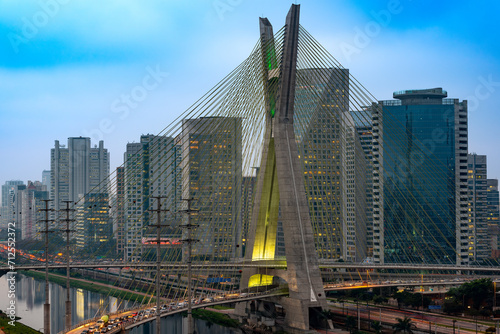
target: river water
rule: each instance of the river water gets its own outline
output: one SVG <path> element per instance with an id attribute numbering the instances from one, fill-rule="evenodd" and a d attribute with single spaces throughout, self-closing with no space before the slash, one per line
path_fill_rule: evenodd
<path id="1" fill-rule="evenodd" d="M 18 273 L 15 288 L 15 294 L 16 316 L 21 317 L 20 322 L 37 330 L 42 329 L 44 325 L 43 320 L 43 305 L 45 302 L 45 282 Z M 94 316 L 104 314 L 133 306 L 132 302 L 126 301 L 81 289 L 77 288 L 70 288 L 70 298 L 72 302 L 72 324 L 76 324 L 86 319 L 93 318 Z M 64 329 L 65 315 L 66 287 L 53 283 L 49 283 L 49 298 L 51 306 L 51 333 L 55 334 Z M 0 278 L 0 309 L 5 312 L 9 306 L 9 304 L 12 299 L 7 296 L 9 291 L 6 274 Z"/>
<path id="2" fill-rule="evenodd" d="M 43 331 L 43 305 L 45 301 L 45 282 L 18 273 L 16 277 L 15 294 L 16 316 L 21 317 L 20 322 L 37 330 Z M 133 302 L 126 301 L 77 288 L 70 288 L 70 296 L 72 303 L 72 324 L 76 324 L 84 320 L 100 315 L 109 313 L 134 306 Z M 49 298 L 51 306 L 51 333 L 56 334 L 64 329 L 65 315 L 66 287 L 53 283 L 49 283 Z M 185 333 L 187 329 L 186 319 L 179 315 L 162 317 L 162 333 Z M 241 333 L 241 331 L 222 327 L 203 320 L 196 320 L 195 325 L 197 333 L 202 334 L 216 333 L 225 334 Z M 5 312 L 9 306 L 11 300 L 8 296 L 9 292 L 8 275 L 0 277 L 0 309 Z M 155 334 L 155 320 L 147 324 L 134 328 L 129 334 Z"/>

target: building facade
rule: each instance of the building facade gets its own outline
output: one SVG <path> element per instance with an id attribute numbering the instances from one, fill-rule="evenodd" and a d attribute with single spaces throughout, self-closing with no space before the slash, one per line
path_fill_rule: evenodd
<path id="1" fill-rule="evenodd" d="M 125 238 L 125 224 L 126 220 L 125 211 L 125 167 L 121 166 L 116 168 L 116 201 L 115 206 L 116 206 L 114 222 L 115 226 L 116 250 L 118 256 L 124 256 Z"/>
<path id="2" fill-rule="evenodd" d="M 469 252 L 469 237 L 467 185 L 467 152 L 468 148 L 467 111 L 467 102 L 456 99 L 446 99 L 448 93 L 440 88 L 395 92 L 393 95 L 396 100 L 382 101 L 372 106 L 373 164 L 373 233 L 374 263 L 423 263 L 466 264 L 473 259 Z"/>
<path id="3" fill-rule="evenodd" d="M 80 197 L 77 201 L 75 221 L 76 220 L 74 236 L 76 240 L 76 246 L 79 252 L 89 252 L 93 254 L 109 255 L 109 251 L 115 251 L 110 248 L 113 233 L 112 226 L 112 220 L 109 213 L 109 197 L 107 193 L 89 193 Z"/>
<path id="4" fill-rule="evenodd" d="M 157 200 L 152 197 L 161 196 L 162 210 L 169 210 L 170 213 L 162 213 L 163 220 L 160 225 L 170 225 L 162 229 L 162 237 L 178 240 L 181 238 L 175 213 L 179 210 L 181 199 L 181 174 L 179 170 L 180 158 L 179 147 L 175 139 L 171 137 L 148 135 L 142 135 L 139 143 L 129 143 L 124 158 L 124 166 L 123 175 L 118 181 L 123 183 L 123 187 L 117 189 L 118 192 L 123 191 L 123 199 L 120 199 L 120 193 L 117 198 L 118 202 L 123 201 L 123 217 L 119 219 L 118 232 L 121 228 L 119 224 L 123 224 L 124 244 L 124 260 L 129 261 L 140 261 L 145 255 L 146 250 L 145 240 L 156 237 L 156 230 L 146 226 L 157 224 L 155 215 L 150 211 L 157 208 Z"/>
<path id="5" fill-rule="evenodd" d="M 1 210 L 0 215 L 1 213 L 0 221 L 4 227 L 7 227 L 8 222 L 14 222 L 15 218 L 15 210 L 14 203 L 18 185 L 24 185 L 24 182 L 19 180 L 13 180 L 9 181 L 6 181 L 4 185 L 2 185 L 2 195 Z"/>
<path id="6" fill-rule="evenodd" d="M 200 211 L 192 216 L 192 222 L 199 226 L 194 233 L 199 241 L 193 248 L 193 256 L 203 259 L 218 261 L 222 261 L 241 256 L 242 219 L 241 215 L 242 207 L 241 193 L 242 181 L 242 122 L 241 118 L 211 117 L 204 117 L 196 119 L 183 119 L 181 139 L 182 147 L 182 165 L 183 198 L 193 198 L 192 208 Z"/>
<path id="7" fill-rule="evenodd" d="M 474 261 L 478 262 L 491 256 L 491 240 L 488 229 L 487 183 L 487 159 L 486 155 L 468 154 L 468 220 L 469 224 L 468 229 L 468 248 L 470 261 Z"/>
<path id="8" fill-rule="evenodd" d="M 25 189 L 19 192 L 19 197 L 22 197 L 21 221 L 21 239 L 36 239 L 41 240 L 43 236 L 41 232 L 45 229 L 45 225 L 42 221 L 45 219 L 44 213 L 40 210 L 45 208 L 44 200 L 48 199 L 48 194 L 46 186 L 39 181 L 35 181 L 33 182 L 29 181 Z"/>
<path id="9" fill-rule="evenodd" d="M 306 191 L 318 258 L 349 261 L 360 261 L 367 256 L 366 235 L 365 190 L 356 192 L 356 184 L 364 183 L 366 175 L 360 172 L 359 168 L 365 168 L 356 157 L 364 154 L 360 146 L 354 118 L 349 111 L 349 71 L 345 69 L 302 69 L 297 72 L 297 83 L 294 112 L 294 129 L 298 143 L 299 157 L 303 165 Z"/>
<path id="10" fill-rule="evenodd" d="M 498 183 L 498 179 L 487 179 L 487 221 L 489 233 L 491 237 L 492 258 L 499 258 L 500 256 L 500 214 L 500 201 Z"/>
<path id="11" fill-rule="evenodd" d="M 50 198 L 55 212 L 65 207 L 62 201 L 68 201 L 77 202 L 84 195 L 90 193 L 108 193 L 107 184 L 105 181 L 110 172 L 110 159 L 108 150 L 104 146 L 103 141 L 100 141 L 98 146 L 92 148 L 90 138 L 86 137 L 69 137 L 67 148 L 56 140 L 55 146 L 51 151 L 51 177 Z"/>

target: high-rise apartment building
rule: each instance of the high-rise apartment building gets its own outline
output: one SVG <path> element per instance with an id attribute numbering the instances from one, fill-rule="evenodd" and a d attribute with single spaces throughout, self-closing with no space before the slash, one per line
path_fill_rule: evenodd
<path id="1" fill-rule="evenodd" d="M 486 155 L 468 154 L 468 220 L 469 224 L 468 229 L 468 248 L 470 261 L 480 261 L 490 257 L 491 253 L 491 239 L 488 233 L 488 227 L 487 218 L 488 214 L 487 199 L 487 159 Z"/>
<path id="2" fill-rule="evenodd" d="M 43 236 L 41 232 L 45 226 L 42 220 L 45 219 L 44 213 L 40 210 L 45 208 L 44 200 L 48 199 L 48 194 L 46 186 L 39 181 L 33 182 L 29 181 L 25 189 L 19 192 L 19 197 L 21 197 L 22 207 L 20 216 L 21 218 L 20 224 L 21 228 L 21 239 L 37 239 L 41 240 Z"/>
<path id="3" fill-rule="evenodd" d="M 366 257 L 366 212 L 359 207 L 366 205 L 357 199 L 366 197 L 365 191 L 356 193 L 356 183 L 365 179 L 366 175 L 357 172 L 357 168 L 361 166 L 356 157 L 364 154 L 359 145 L 353 117 L 349 111 L 349 71 L 345 69 L 319 69 L 302 69 L 297 72 L 297 85 L 294 112 L 294 126 L 300 157 L 303 164 L 306 192 L 317 251 L 320 258 L 350 261 L 360 261 Z"/>
<path id="4" fill-rule="evenodd" d="M 53 208 L 57 211 L 65 207 L 62 201 L 69 201 L 76 202 L 84 195 L 90 193 L 108 193 L 107 184 L 105 181 L 109 174 L 110 170 L 110 159 L 108 150 L 104 148 L 104 144 L 101 140 L 98 146 L 91 147 L 90 137 L 70 137 L 68 140 L 68 147 L 59 144 L 58 140 L 55 141 L 55 146 L 51 151 L 51 180 L 50 197 L 53 202 Z"/>
<path id="5" fill-rule="evenodd" d="M 365 210 L 366 232 L 366 260 L 371 262 L 373 259 L 373 159 L 372 152 L 373 140 L 371 122 L 371 115 L 363 111 L 362 114 L 367 116 L 357 120 L 356 124 L 357 138 L 356 143 L 358 150 L 363 152 L 365 154 L 358 154 L 355 162 L 356 170 L 364 175 L 357 178 L 356 187 L 357 193 L 365 191 L 365 196 L 356 196 L 358 210 Z"/>
<path id="6" fill-rule="evenodd" d="M 194 198 L 191 208 L 199 210 L 198 215 L 192 215 L 193 223 L 200 225 L 195 232 L 199 241 L 193 249 L 193 256 L 215 260 L 225 260 L 236 257 L 241 257 L 241 213 L 242 203 L 241 199 L 242 169 L 242 120 L 238 118 L 214 117 L 204 117 L 196 119 L 183 119 L 181 138 L 182 152 L 182 164 L 183 198 Z"/>
<path id="7" fill-rule="evenodd" d="M 109 199 L 106 179 L 108 178 L 110 170 L 110 158 L 108 150 L 104 148 L 104 144 L 101 140 L 98 146 L 91 147 L 90 137 L 69 137 L 67 148 L 56 140 L 55 146 L 51 151 L 51 183 L 50 192 L 51 205 L 54 209 L 53 220 L 66 219 L 66 215 L 61 211 L 67 207 L 64 201 L 70 201 L 70 209 L 75 209 L 69 217 L 75 221 L 70 224 L 70 229 L 75 231 L 69 236 L 77 239 L 77 246 L 81 249 L 96 249 L 96 240 L 104 240 L 103 231 L 108 231 L 108 227 L 103 227 L 103 224 L 112 224 L 109 217 L 109 209 L 96 211 L 87 207 L 91 205 L 98 207 L 109 208 Z M 83 213 L 88 214 L 93 214 L 94 216 L 83 217 Z M 105 206 L 101 201 L 108 201 Z"/>
<path id="8" fill-rule="evenodd" d="M 473 259 L 469 252 L 469 241 L 470 231 L 468 221 L 467 173 L 468 132 L 467 125 L 467 102 L 456 99 L 446 99 L 448 93 L 441 88 L 399 91 L 392 94 L 396 100 L 382 101 L 372 106 L 373 164 L 373 190 L 374 262 L 379 263 L 425 263 L 466 264 Z"/>
<path id="9" fill-rule="evenodd" d="M 147 225 L 157 225 L 156 214 L 150 211 L 157 208 L 157 200 L 152 197 L 161 196 L 162 210 L 169 210 L 170 214 L 163 212 L 161 225 L 167 224 L 171 226 L 162 229 L 162 237 L 179 240 L 181 236 L 178 228 L 179 223 L 176 219 L 172 218 L 179 209 L 181 198 L 181 174 L 179 170 L 180 158 L 179 146 L 174 138 L 162 136 L 142 135 L 139 143 L 129 143 L 124 158 L 124 166 L 123 175 L 118 180 L 117 192 L 123 191 L 123 199 L 118 193 L 117 202 L 123 201 L 123 217 L 118 218 L 118 232 L 121 228 L 120 224 L 124 224 L 123 232 L 124 236 L 124 259 L 128 261 L 138 261 L 143 258 L 145 249 L 145 239 L 150 238 L 156 238 L 156 229 L 147 227 Z"/>
<path id="10" fill-rule="evenodd" d="M 17 191 L 17 186 L 25 183 L 19 180 L 13 180 L 9 181 L 6 181 L 4 185 L 2 185 L 2 197 L 0 217 L 0 221 L 5 228 L 9 222 L 13 222 L 15 218 L 15 209 L 14 205 L 15 195 Z"/>

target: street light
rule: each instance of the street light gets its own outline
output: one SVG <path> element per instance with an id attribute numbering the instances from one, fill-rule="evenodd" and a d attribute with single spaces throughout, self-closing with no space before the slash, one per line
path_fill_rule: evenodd
<path id="1" fill-rule="evenodd" d="M 455 334 L 455 327 L 456 319 L 453 319 L 453 334 Z"/>

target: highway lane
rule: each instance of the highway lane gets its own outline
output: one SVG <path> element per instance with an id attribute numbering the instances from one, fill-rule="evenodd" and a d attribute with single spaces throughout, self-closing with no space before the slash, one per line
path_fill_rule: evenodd
<path id="1" fill-rule="evenodd" d="M 476 333 L 476 324 L 477 324 L 477 333 L 484 333 L 487 328 L 495 325 L 494 321 L 479 319 L 476 323 L 475 319 L 456 317 L 452 317 L 445 315 L 407 310 L 388 309 L 388 308 L 373 306 L 360 303 L 357 305 L 354 303 L 340 303 L 336 302 L 330 304 L 332 311 L 338 314 L 342 314 L 351 316 L 357 319 L 359 310 L 359 316 L 364 326 L 367 326 L 368 321 L 380 321 L 385 324 L 393 324 L 397 323 L 397 318 L 403 318 L 406 316 L 412 319 L 418 330 L 426 332 L 451 334 L 468 333 Z M 455 333 L 453 331 L 454 319 L 455 321 Z"/>

